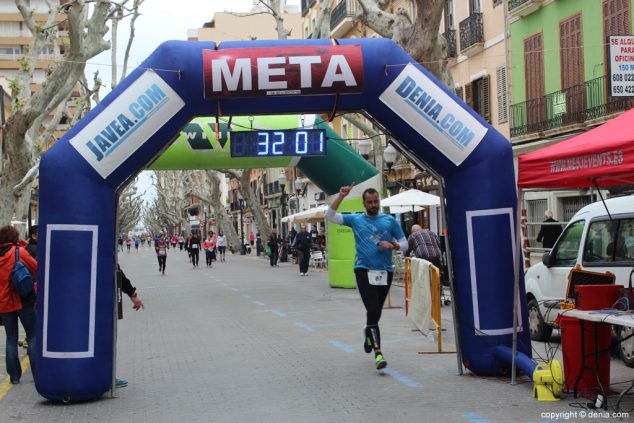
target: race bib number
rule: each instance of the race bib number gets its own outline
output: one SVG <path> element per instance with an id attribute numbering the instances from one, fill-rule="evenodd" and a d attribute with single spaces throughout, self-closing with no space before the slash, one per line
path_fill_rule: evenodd
<path id="1" fill-rule="evenodd" d="M 380 286 L 385 286 L 387 285 L 388 275 L 386 270 L 368 270 L 368 276 L 369 282 L 371 285 Z"/>
<path id="2" fill-rule="evenodd" d="M 197 249 L 199 248 L 198 244 L 194 244 L 190 247 L 193 249 Z"/>
<path id="3" fill-rule="evenodd" d="M 160 247 L 159 250 L 159 254 L 162 255 L 166 255 L 166 248 L 164 247 Z"/>

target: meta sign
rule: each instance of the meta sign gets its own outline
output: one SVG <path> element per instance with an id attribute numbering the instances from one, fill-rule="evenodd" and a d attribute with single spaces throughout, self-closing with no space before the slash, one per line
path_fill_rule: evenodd
<path id="1" fill-rule="evenodd" d="M 346 45 L 344 46 L 309 46 L 285 47 L 282 53 L 280 48 L 234 48 L 222 50 L 203 50 L 203 65 L 205 98 L 275 96 L 311 94 L 356 93 L 363 91 L 363 63 L 360 45 Z"/>

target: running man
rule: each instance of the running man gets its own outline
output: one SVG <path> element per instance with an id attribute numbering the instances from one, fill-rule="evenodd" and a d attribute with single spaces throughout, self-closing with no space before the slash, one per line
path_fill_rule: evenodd
<path id="1" fill-rule="evenodd" d="M 407 251 L 408 244 L 402 229 L 394 217 L 380 212 L 380 201 L 378 193 L 374 188 L 367 188 L 362 194 L 363 204 L 366 210 L 365 214 L 349 214 L 343 215 L 335 212 L 338 207 L 354 186 L 354 184 L 341 187 L 338 197 L 333 201 L 325 216 L 329 220 L 335 223 L 351 227 L 354 235 L 356 250 L 354 269 L 357 287 L 367 312 L 364 344 L 364 351 L 369 354 L 374 350 L 376 369 L 383 369 L 388 365 L 381 352 L 379 323 L 384 303 L 391 285 L 393 276 L 392 255 L 392 250 Z"/>

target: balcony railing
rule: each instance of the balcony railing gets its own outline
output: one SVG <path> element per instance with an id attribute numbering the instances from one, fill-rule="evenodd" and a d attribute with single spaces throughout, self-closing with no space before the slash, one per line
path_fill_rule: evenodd
<path id="1" fill-rule="evenodd" d="M 484 43 L 483 22 L 483 13 L 472 13 L 470 16 L 459 23 L 460 37 L 460 48 L 462 52 L 476 43 Z"/>
<path id="2" fill-rule="evenodd" d="M 264 185 L 264 195 L 270 196 L 281 192 L 280 189 L 279 183 L 280 182 L 277 181 L 270 183 Z"/>
<path id="3" fill-rule="evenodd" d="M 511 123 L 510 134 L 512 138 L 528 134 L 560 129 L 571 125 L 580 124 L 617 112 L 629 109 L 633 103 L 626 97 L 612 97 L 606 94 L 607 82 L 604 76 L 587 81 L 581 85 L 573 86 L 569 88 L 548 94 L 543 97 L 511 105 Z"/>
<path id="4" fill-rule="evenodd" d="M 449 29 L 442 33 L 447 43 L 447 58 L 456 58 L 457 56 L 456 33 L 456 29 Z"/>
<path id="5" fill-rule="evenodd" d="M 317 1 L 315 0 L 301 0 L 301 12 L 302 16 L 305 16 L 310 9 L 312 5 Z"/>
<path id="6" fill-rule="evenodd" d="M 532 13 L 542 7 L 544 0 L 509 0 L 508 4 L 508 8 L 509 14 L 521 16 L 525 16 Z"/>
<path id="7" fill-rule="evenodd" d="M 338 26 L 345 18 L 353 18 L 355 11 L 355 0 L 341 0 L 333 10 L 332 9 L 330 24 L 330 29 L 332 30 Z"/>
<path id="8" fill-rule="evenodd" d="M 523 5 L 532 1 L 534 0 L 509 0 L 508 3 L 508 10 L 511 11 Z"/>

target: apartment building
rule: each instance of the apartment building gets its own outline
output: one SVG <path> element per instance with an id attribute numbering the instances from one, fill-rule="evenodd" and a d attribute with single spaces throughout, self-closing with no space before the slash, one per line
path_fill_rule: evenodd
<path id="1" fill-rule="evenodd" d="M 587 1 L 565 0 L 508 0 L 508 25 L 510 34 L 511 92 L 510 135 L 515 156 L 564 140 L 599 125 L 631 108 L 633 104 L 631 97 L 613 97 L 608 94 L 607 36 L 632 34 L 632 0 L 605 0 Z M 535 246 L 534 240 L 545 210 L 552 209 L 557 220 L 567 221 L 583 206 L 598 199 L 594 190 L 582 190 L 549 192 L 543 191 L 525 193 L 530 243 Z"/>

